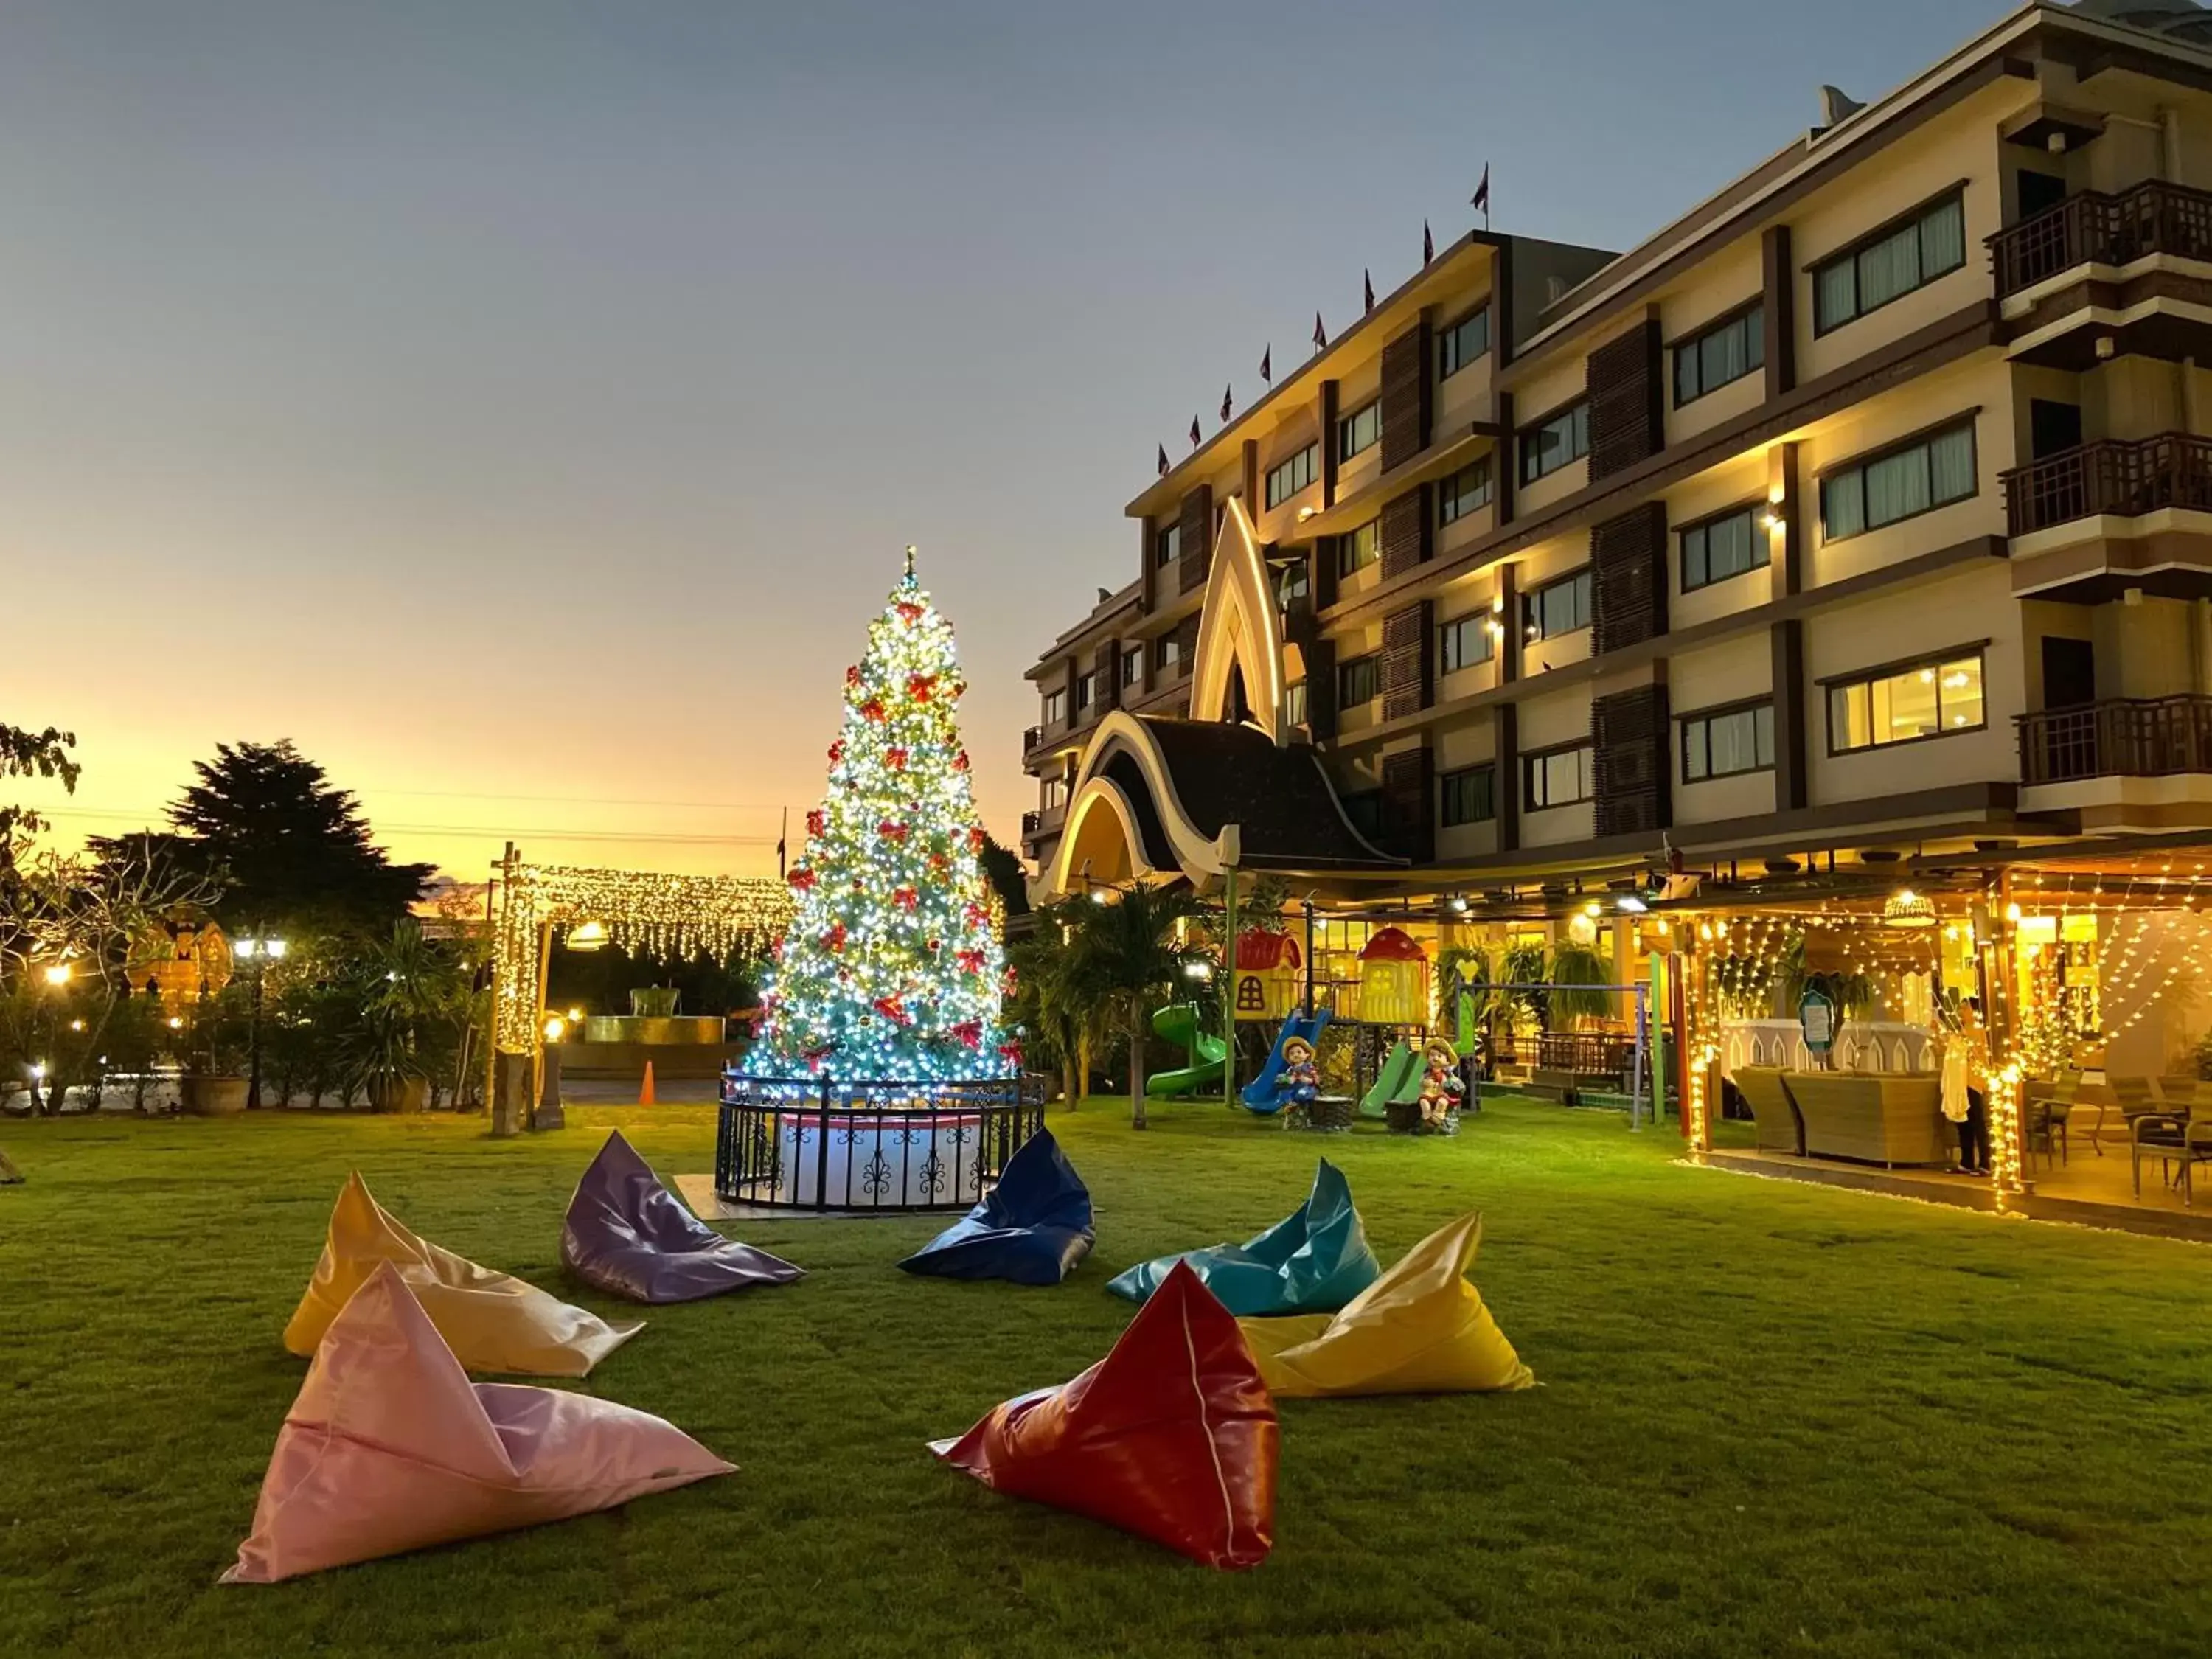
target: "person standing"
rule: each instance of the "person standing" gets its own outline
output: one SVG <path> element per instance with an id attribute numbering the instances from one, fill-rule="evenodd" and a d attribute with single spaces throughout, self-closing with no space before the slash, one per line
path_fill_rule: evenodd
<path id="1" fill-rule="evenodd" d="M 1941 1107 L 1944 1116 L 1955 1126 L 1959 1141 L 1959 1166 L 1961 1173 L 1985 1176 L 1990 1174 L 1990 1147 L 1986 1097 L 1979 1086 L 1986 1070 L 1985 1049 L 1978 1003 L 1970 998 L 1962 1004 L 1959 1028 L 1944 1035 L 1941 1076 Z"/>

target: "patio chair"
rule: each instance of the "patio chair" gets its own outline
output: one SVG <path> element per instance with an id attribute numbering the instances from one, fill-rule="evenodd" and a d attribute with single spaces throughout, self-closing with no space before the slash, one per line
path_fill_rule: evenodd
<path id="1" fill-rule="evenodd" d="M 2212 1162 L 2212 1115 L 2200 1115 L 2191 1118 L 2185 1127 L 2183 1145 L 2179 1160 L 2180 1167 L 2180 1183 L 2185 1206 L 2193 1207 L 2193 1165 L 2199 1162 Z"/>
<path id="2" fill-rule="evenodd" d="M 2142 1076 L 2107 1076 L 2106 1085 L 2112 1096 L 2112 1103 L 2102 1106 L 2091 1140 L 2094 1146 L 2118 1113 L 2124 1139 L 2132 1139 L 2132 1122 L 2140 1116 L 2161 1111 L 2161 1103 L 2154 1095 L 2149 1078 Z"/>
<path id="3" fill-rule="evenodd" d="M 2063 1073 L 2053 1080 L 2031 1080 L 2025 1091 L 2024 1133 L 2028 1151 L 2042 1152 L 2047 1162 L 2055 1150 L 2062 1165 L 2069 1161 L 2068 1127 L 2074 1096 L 2081 1080 L 2078 1073 Z"/>
<path id="4" fill-rule="evenodd" d="M 2154 1157 L 2160 1159 L 2161 1184 L 2169 1183 L 2173 1163 L 2182 1161 L 2185 1173 L 2190 1125 L 2186 1117 L 2156 1112 L 2148 1112 L 2132 1115 L 2129 1121 L 2132 1182 L 2136 1198 L 2141 1198 L 2141 1166 L 2145 1158 Z"/>

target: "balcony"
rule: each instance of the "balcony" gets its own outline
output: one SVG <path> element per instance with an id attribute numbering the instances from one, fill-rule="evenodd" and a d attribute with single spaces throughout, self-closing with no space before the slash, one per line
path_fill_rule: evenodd
<path id="1" fill-rule="evenodd" d="M 2157 777 L 2212 771 L 2212 696 L 2185 694 L 2153 699 L 2112 699 L 2065 709 L 2035 712 L 2017 716 L 2022 782 L 2028 786 L 2100 778 Z"/>
<path id="2" fill-rule="evenodd" d="M 2212 513 L 2212 441 L 2183 433 L 2169 433 L 2138 441 L 2107 441 L 2086 444 L 2002 474 L 2010 536 L 2019 537 L 2062 524 L 2102 516 L 2135 517 L 2172 507 Z"/>
<path id="3" fill-rule="evenodd" d="M 2212 193 L 2154 180 L 2119 193 L 2082 191 L 2039 215 L 2003 230 L 1988 239 L 2000 301 L 2080 266 L 2093 264 L 2122 268 L 2145 256 L 2159 254 L 2212 263 Z"/>

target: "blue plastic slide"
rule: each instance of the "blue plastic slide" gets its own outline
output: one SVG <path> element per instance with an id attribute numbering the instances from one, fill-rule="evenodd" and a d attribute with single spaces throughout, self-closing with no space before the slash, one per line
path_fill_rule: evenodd
<path id="1" fill-rule="evenodd" d="M 1276 1091 L 1277 1079 L 1283 1066 L 1283 1053 L 1285 1042 L 1296 1037 L 1317 1048 L 1320 1034 L 1330 1019 L 1330 1012 L 1324 1007 L 1310 1015 L 1293 1013 L 1283 1024 L 1269 1055 L 1255 1079 L 1241 1091 L 1242 1104 L 1257 1115 L 1273 1115 L 1279 1111 L 1283 1103 Z"/>

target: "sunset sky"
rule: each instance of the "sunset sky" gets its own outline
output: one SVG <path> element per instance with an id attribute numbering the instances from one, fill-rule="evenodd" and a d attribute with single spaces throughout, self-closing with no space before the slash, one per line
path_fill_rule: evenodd
<path id="1" fill-rule="evenodd" d="M 2002 15 L 1984 0 L 1389 4 L 1351 32 L 1343 0 L 742 3 L 737 0 L 6 0 L 0 27 L 0 720 L 75 729 L 86 772 L 76 801 L 29 788 L 71 836 L 148 823 L 218 740 L 292 738 L 361 797 L 390 848 L 475 880 L 509 836 L 544 860 L 745 873 L 771 866 L 779 811 L 817 799 L 842 676 L 909 543 L 959 635 L 972 690 L 962 711 L 987 821 L 1010 842 L 1032 797 L 1017 750 L 1036 708 L 1020 673 L 1094 594 L 1134 574 L 1134 537 L 1121 510 L 1200 410 L 1210 432 L 1224 380 L 1249 401 L 1263 346 L 1295 362 L 1317 306 L 1333 329 L 1353 318 L 1364 265 L 1384 292 L 1417 264 L 1422 219 L 1454 235 L 1486 160 L 1493 167 L 1495 228 L 1618 248 L 1705 196 L 1815 120 L 1820 81 L 1871 97 Z"/>

